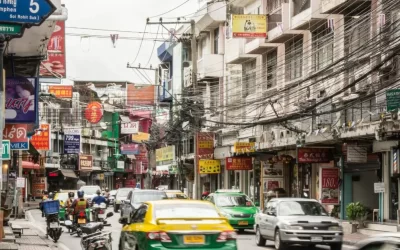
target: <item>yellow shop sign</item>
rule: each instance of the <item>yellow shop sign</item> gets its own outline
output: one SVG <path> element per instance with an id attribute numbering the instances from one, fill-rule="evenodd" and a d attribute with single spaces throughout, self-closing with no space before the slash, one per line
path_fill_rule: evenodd
<path id="1" fill-rule="evenodd" d="M 234 153 L 248 153 L 255 152 L 255 142 L 235 142 L 234 145 Z"/>
<path id="2" fill-rule="evenodd" d="M 199 170 L 199 174 L 218 174 L 221 172 L 220 161 L 221 160 L 216 160 L 203 159 L 199 160 L 199 167 L 198 165 Z"/>

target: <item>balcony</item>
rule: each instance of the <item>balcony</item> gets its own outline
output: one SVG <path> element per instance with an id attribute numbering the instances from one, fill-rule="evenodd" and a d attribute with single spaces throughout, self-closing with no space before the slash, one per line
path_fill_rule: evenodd
<path id="1" fill-rule="evenodd" d="M 309 30 L 314 28 L 319 27 L 326 22 L 328 15 L 320 13 L 321 0 L 294 0 L 293 3 L 294 16 L 292 17 L 291 22 L 290 29 L 297 30 Z"/>
<path id="2" fill-rule="evenodd" d="M 257 57 L 257 55 L 253 54 L 246 54 L 245 51 L 245 39 L 241 38 L 232 38 L 226 41 L 225 58 L 227 64 L 241 64 L 249 60 L 249 59 Z"/>
<path id="3" fill-rule="evenodd" d="M 370 11 L 371 1 L 372 0 L 321 0 L 321 13 L 326 14 L 336 14 L 351 15 L 355 16 L 361 14 L 366 10 Z"/>
<path id="4" fill-rule="evenodd" d="M 218 78 L 223 77 L 224 73 L 224 64 L 223 55 L 215 54 L 210 54 L 206 55 L 203 55 L 203 58 L 199 59 L 198 62 L 198 81 L 206 81 L 210 79 Z"/>
<path id="5" fill-rule="evenodd" d="M 197 31 L 199 33 L 203 31 L 209 31 L 219 27 L 220 24 L 225 22 L 227 13 L 226 12 L 226 3 L 224 2 L 209 2 L 211 3 L 207 3 L 207 7 L 202 8 L 193 16 L 197 17 L 195 21 L 196 21 L 196 27 L 199 28 Z"/>

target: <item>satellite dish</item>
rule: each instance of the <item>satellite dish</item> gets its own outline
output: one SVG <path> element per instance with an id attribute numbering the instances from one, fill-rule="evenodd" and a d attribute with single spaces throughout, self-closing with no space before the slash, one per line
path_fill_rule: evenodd
<path id="1" fill-rule="evenodd" d="M 107 129 L 107 126 L 105 122 L 100 122 L 100 127 L 105 130 Z"/>

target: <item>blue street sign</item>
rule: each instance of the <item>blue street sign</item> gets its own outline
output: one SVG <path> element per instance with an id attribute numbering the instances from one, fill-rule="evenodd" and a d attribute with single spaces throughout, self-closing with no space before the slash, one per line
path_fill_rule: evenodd
<path id="1" fill-rule="evenodd" d="M 10 143 L 11 150 L 29 150 L 29 142 L 11 142 L 11 145 Z"/>
<path id="2" fill-rule="evenodd" d="M 51 0 L 2 0 L 0 3 L 0 22 L 7 23 L 15 23 L 35 25 L 39 25 L 49 17 L 57 8 L 51 3 Z"/>

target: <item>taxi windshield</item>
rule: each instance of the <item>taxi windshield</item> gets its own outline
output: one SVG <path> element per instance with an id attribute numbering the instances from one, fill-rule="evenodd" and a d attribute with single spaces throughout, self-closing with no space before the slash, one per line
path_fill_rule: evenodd
<path id="1" fill-rule="evenodd" d="M 185 194 L 181 193 L 167 193 L 168 198 L 171 199 L 187 199 L 187 196 Z"/>
<path id="2" fill-rule="evenodd" d="M 140 203 L 148 201 L 154 201 L 166 199 L 168 198 L 164 192 L 136 192 L 135 194 L 134 192 L 132 203 Z"/>
<path id="3" fill-rule="evenodd" d="M 218 207 L 232 207 L 247 206 L 251 206 L 252 204 L 250 200 L 244 195 L 216 195 L 215 198 L 215 202 Z"/>
<path id="4" fill-rule="evenodd" d="M 156 219 L 159 218 L 219 218 L 220 216 L 216 210 L 212 205 L 208 204 L 202 204 L 196 203 L 190 204 L 173 203 L 169 204 L 159 204 L 155 205 L 155 215 Z"/>

